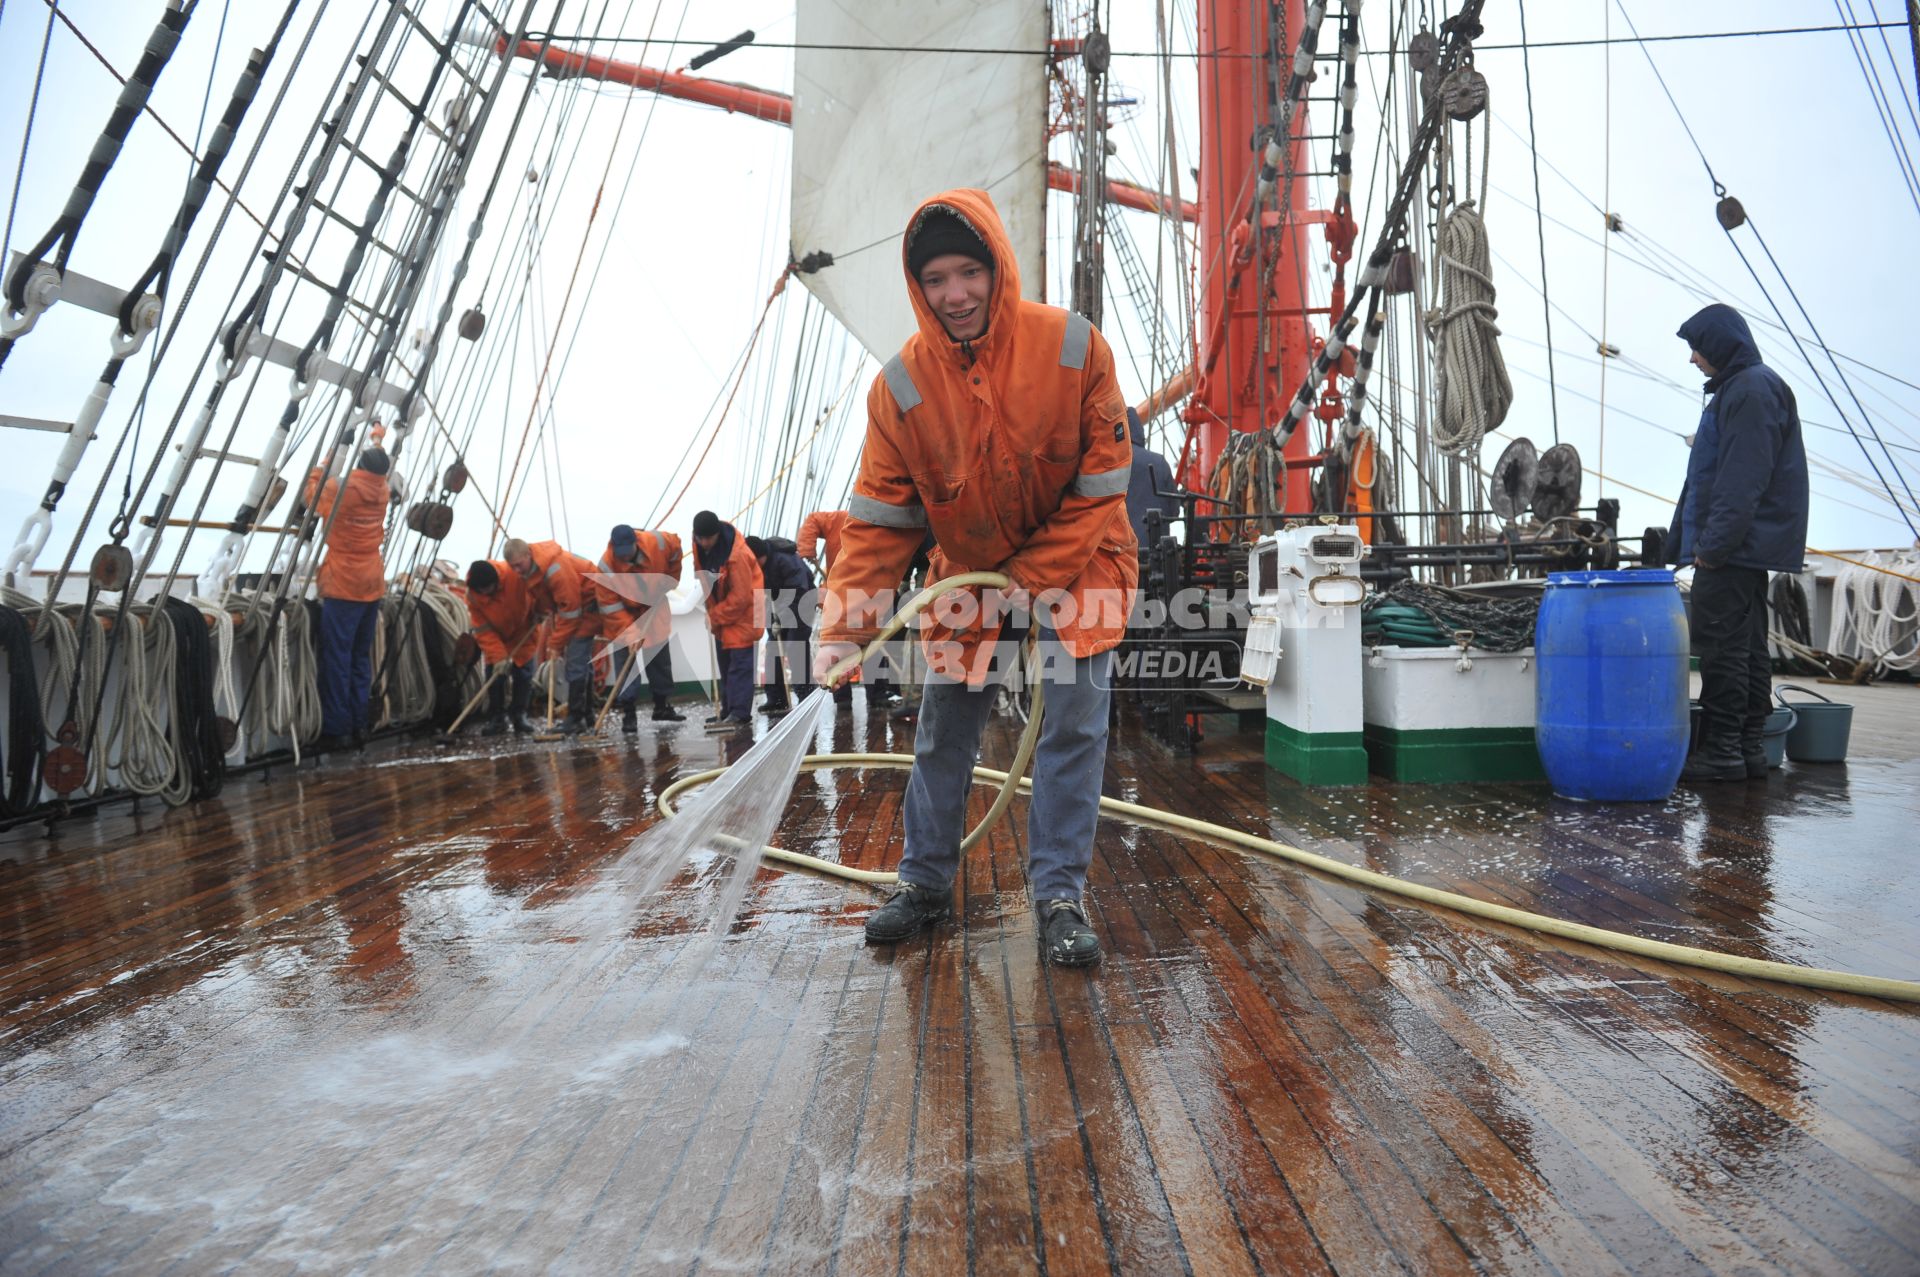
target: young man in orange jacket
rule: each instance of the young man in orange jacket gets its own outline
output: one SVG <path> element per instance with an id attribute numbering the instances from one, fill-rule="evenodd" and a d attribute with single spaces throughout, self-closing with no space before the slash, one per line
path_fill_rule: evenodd
<path id="1" fill-rule="evenodd" d="M 698 511 L 693 521 L 697 571 L 704 588 L 708 623 L 720 652 L 721 714 L 709 723 L 709 729 L 735 729 L 751 725 L 754 654 L 763 632 L 761 598 L 764 582 L 760 566 L 745 539 L 732 524 L 720 520 L 712 511 Z"/>
<path id="2" fill-rule="evenodd" d="M 1056 964 L 1081 967 L 1101 953 L 1082 901 L 1098 813 L 1108 722 L 1110 652 L 1121 640 L 1138 577 L 1137 547 L 1123 504 L 1132 462 L 1124 405 L 1107 343 L 1082 316 L 1023 300 L 1014 254 L 990 198 L 981 190 L 954 190 L 935 197 L 916 210 L 903 241 L 903 267 L 918 329 L 870 388 L 866 439 L 840 547 L 824 592 L 817 679 L 875 635 L 927 529 L 934 535 L 930 580 L 969 570 L 996 570 L 1013 580 L 1011 593 L 973 589 L 944 596 L 922 635 L 929 668 L 906 799 L 901 889 L 865 923 L 870 943 L 896 943 L 944 917 L 950 909 L 972 767 L 991 702 L 990 661 L 1016 630 L 1003 622 L 1028 611 L 1041 628 L 1039 654 L 1048 685 L 1028 823 L 1030 885 L 1048 958 Z"/>
<path id="3" fill-rule="evenodd" d="M 591 578 L 595 564 L 552 541 L 532 543 L 513 537 L 502 544 L 502 558 L 523 581 L 535 613 L 550 621 L 546 659 L 563 659 L 567 685 L 567 717 L 560 731 L 569 736 L 587 732 L 594 720 L 591 666 L 592 641 L 600 632 L 599 614 L 593 606 Z"/>
<path id="4" fill-rule="evenodd" d="M 597 564 L 592 586 L 604 636 L 614 649 L 613 673 L 624 734 L 638 734 L 637 711 L 640 682 L 626 672 L 628 663 L 641 658 L 654 701 L 653 721 L 679 722 L 685 718 L 671 704 L 674 680 L 671 656 L 671 614 L 668 596 L 683 577 L 683 553 L 679 535 L 620 524 L 612 528 L 607 549 Z"/>
<path id="5" fill-rule="evenodd" d="M 372 672 L 371 654 L 385 582 L 381 549 L 389 497 L 389 459 L 383 449 L 368 447 L 344 481 L 326 477 L 325 467 L 316 467 L 309 476 L 304 498 L 322 522 L 333 516 L 316 582 L 322 603 L 319 655 L 322 714 L 321 749 L 364 743 L 369 721 Z"/>

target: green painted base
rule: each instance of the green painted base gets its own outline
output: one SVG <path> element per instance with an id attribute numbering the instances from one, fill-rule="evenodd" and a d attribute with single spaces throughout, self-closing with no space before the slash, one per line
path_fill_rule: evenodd
<path id="1" fill-rule="evenodd" d="M 1365 784 L 1368 776 L 1368 761 L 1362 733 L 1306 733 L 1269 718 L 1267 722 L 1265 753 L 1268 765 L 1304 784 L 1327 786 Z"/>
<path id="2" fill-rule="evenodd" d="M 1525 727 L 1402 730 L 1369 724 L 1364 729 L 1365 748 L 1372 770 L 1390 779 L 1415 783 L 1544 781 L 1533 728 Z"/>

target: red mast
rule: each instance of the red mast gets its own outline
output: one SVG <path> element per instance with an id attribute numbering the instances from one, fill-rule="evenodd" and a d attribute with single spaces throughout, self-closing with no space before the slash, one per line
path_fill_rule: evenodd
<path id="1" fill-rule="evenodd" d="M 1230 432 L 1268 429 L 1284 415 L 1289 400 L 1309 370 L 1316 347 L 1307 317 L 1327 310 L 1309 307 L 1307 292 L 1307 226 L 1331 218 L 1307 209 L 1305 143 L 1283 138 L 1287 159 L 1255 225 L 1249 222 L 1266 142 L 1288 89 L 1305 17 L 1303 0 L 1199 0 L 1200 240 L 1197 381 L 1184 415 L 1191 428 L 1176 478 L 1188 490 L 1203 491 Z M 1306 460 L 1311 444 L 1304 429 L 1289 440 L 1284 452 L 1290 464 L 1282 509 L 1308 509 Z M 1307 106 L 1302 95 L 1288 128 L 1294 139 L 1306 134 Z M 1280 31 L 1270 25 L 1285 10 Z"/>

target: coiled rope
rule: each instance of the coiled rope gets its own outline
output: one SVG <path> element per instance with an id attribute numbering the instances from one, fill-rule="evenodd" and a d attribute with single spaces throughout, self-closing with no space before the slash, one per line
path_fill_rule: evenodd
<path id="1" fill-rule="evenodd" d="M 1920 1002 L 1920 982 L 1800 966 L 1654 940 L 1558 919 L 1395 878 L 1239 830 L 1104 796 L 1099 801 L 1101 812 L 1135 823 L 1197 838 L 1244 853 L 1296 864 L 1372 891 L 1565 940 L 1605 948 L 1643 958 L 1757 979 L 1886 999 Z M 998 573 L 978 572 L 956 575 L 932 584 L 911 599 L 863 650 L 838 666 L 828 681 L 835 681 L 872 656 L 920 612 L 949 590 L 975 584 L 1007 589 L 1009 581 Z M 973 777 L 1003 787 L 987 816 L 967 837 L 962 848 L 972 847 L 1004 813 L 1014 790 L 1031 793 L 1031 783 L 1022 776 L 1038 736 L 1041 714 L 1041 685 L 1035 684 L 1035 709 L 1018 744 L 1013 769 L 1007 773 L 976 765 Z M 770 860 L 869 885 L 896 883 L 898 875 L 859 870 L 803 854 L 768 846 L 763 853 Z M 848 767 L 911 769 L 914 759 L 907 753 L 811 754 L 802 761 L 803 771 Z M 691 788 L 712 782 L 726 771 L 720 767 L 682 778 L 661 793 L 658 802 L 662 819 L 674 816 L 673 799 Z"/>
<path id="2" fill-rule="evenodd" d="M 1857 657 L 1868 664 L 1873 675 L 1920 668 L 1920 579 L 1920 553 L 1905 551 L 1891 554 L 1869 553 L 1856 565 L 1845 567 L 1836 575 L 1827 651 L 1840 656 Z"/>
<path id="3" fill-rule="evenodd" d="M 1497 341 L 1499 335 L 1488 235 L 1472 200 L 1456 206 L 1441 221 L 1435 242 L 1442 275 L 1439 306 L 1426 317 L 1432 339 L 1438 409 L 1432 436 L 1442 454 L 1456 455 L 1476 449 L 1484 435 L 1502 424 L 1512 404 L 1513 391 Z"/>

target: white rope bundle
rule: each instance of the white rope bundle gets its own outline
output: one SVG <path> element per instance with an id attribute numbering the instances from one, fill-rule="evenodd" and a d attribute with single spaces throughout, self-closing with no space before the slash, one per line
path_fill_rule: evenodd
<path id="1" fill-rule="evenodd" d="M 398 637 L 403 644 L 391 664 L 374 721 L 376 727 L 424 721 L 433 713 L 435 690 L 425 644 L 429 640 L 424 628 L 438 623 L 423 603 L 417 608 L 404 604 L 402 595 L 390 594 L 383 604 L 373 660 L 375 671 L 385 668 L 386 647 Z"/>
<path id="2" fill-rule="evenodd" d="M 93 632 L 87 637 L 85 667 L 75 670 L 80 661 L 79 609 L 71 606 L 60 608 L 12 588 L 0 588 L 0 601 L 34 620 L 33 641 L 45 649 L 47 674 L 41 685 L 42 715 L 50 741 L 71 713 L 81 741 L 88 741 L 95 703 L 105 672 L 106 620 L 96 613 L 92 618 Z M 103 741 L 87 751 L 87 772 L 78 792 L 97 794 L 105 777 L 101 760 L 111 742 Z"/>
<path id="3" fill-rule="evenodd" d="M 1869 553 L 1856 565 L 1847 565 L 1836 575 L 1827 651 L 1835 655 L 1873 662 L 1872 674 L 1920 668 L 1920 583 L 1904 578 L 1920 576 L 1920 552 L 1908 551 L 1889 554 Z"/>
<path id="4" fill-rule="evenodd" d="M 215 714 L 238 725 L 240 703 L 233 665 L 235 626 L 232 615 L 217 602 L 196 596 L 187 601 L 199 610 L 211 625 L 214 667 L 211 672 L 212 701 Z M 234 747 L 227 756 L 230 761 L 239 761 L 244 752 L 243 741 L 237 732 Z"/>
<path id="5" fill-rule="evenodd" d="M 1504 422 L 1514 394 L 1497 342 L 1499 333 L 1489 245 L 1485 226 L 1471 201 L 1458 205 L 1442 220 L 1436 238 L 1437 257 L 1442 273 L 1439 307 L 1426 316 L 1433 347 L 1438 413 L 1432 432 L 1441 453 L 1454 456 L 1477 448 L 1484 435 Z"/>
<path id="6" fill-rule="evenodd" d="M 135 795 L 160 796 L 170 806 L 181 806 L 192 797 L 192 778 L 168 731 L 175 710 L 176 646 L 173 624 L 163 610 L 152 606 L 130 607 L 123 622 L 127 629 L 116 648 L 121 678 L 116 705 L 120 756 L 107 764 L 118 769 L 120 782 Z"/>
<path id="7" fill-rule="evenodd" d="M 254 647 L 256 660 L 264 661 L 246 712 L 245 729 L 253 735 L 276 734 L 288 737 L 296 762 L 301 758 L 301 745 L 318 737 L 321 721 L 316 664 L 305 603 L 294 601 L 285 605 L 270 648 L 265 652 L 258 650 L 270 619 L 270 600 L 266 600 L 245 619 L 237 636 Z M 251 598 L 247 594 L 236 592 L 227 594 L 222 602 L 231 610 L 246 613 Z"/>

